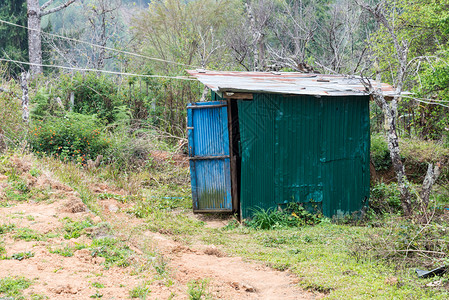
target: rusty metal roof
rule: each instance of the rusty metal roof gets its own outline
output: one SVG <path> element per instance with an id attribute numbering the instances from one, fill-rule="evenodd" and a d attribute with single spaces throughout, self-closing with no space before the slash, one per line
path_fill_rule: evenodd
<path id="1" fill-rule="evenodd" d="M 197 70 L 186 70 L 189 74 L 195 77 L 201 82 L 217 93 L 234 92 L 265 93 L 288 94 L 311 95 L 330 96 L 363 95 L 367 95 L 366 89 L 358 76 L 327 75 L 319 74 L 312 74 L 293 72 L 240 72 Z M 382 89 L 384 96 L 393 96 L 394 92 L 394 88 L 387 84 L 382 84 Z"/>

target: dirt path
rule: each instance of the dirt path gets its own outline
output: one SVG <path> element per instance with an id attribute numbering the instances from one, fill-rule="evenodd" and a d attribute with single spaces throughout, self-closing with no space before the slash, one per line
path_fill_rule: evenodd
<path id="1" fill-rule="evenodd" d="M 297 285 L 297 278 L 287 272 L 276 271 L 261 264 L 245 262 L 241 258 L 228 256 L 214 246 L 195 244 L 187 246 L 177 241 L 175 237 L 144 230 L 143 221 L 120 211 L 121 204 L 113 200 L 100 201 L 101 212 L 99 217 L 88 210 L 73 190 L 57 181 L 49 174 L 42 174 L 35 178 L 28 176 L 29 168 L 23 168 L 24 173 L 20 176 L 26 179 L 28 183 L 42 189 L 51 190 L 51 194 L 47 200 L 39 202 L 18 203 L 8 207 L 0 207 L 0 223 L 3 227 L 3 232 L 0 236 L 3 247 L 6 251 L 3 255 L 6 259 L 0 260 L 0 278 L 15 276 L 22 276 L 32 281 L 32 285 L 22 293 L 28 298 L 41 299 L 88 299 L 96 298 L 107 299 L 129 299 L 132 291 L 139 295 L 138 286 L 148 288 L 147 299 L 189 299 L 188 288 L 193 279 L 199 281 L 207 279 L 207 292 L 212 299 L 314 299 L 318 296 L 302 290 Z M 102 239 L 119 240 L 127 246 L 129 266 L 105 268 L 105 258 L 95 254 L 101 252 L 103 248 L 92 248 L 93 239 Z M 81 230 L 81 236 L 67 239 L 67 224 L 79 224 L 86 220 L 90 220 L 92 226 Z M 5 204 L 5 192 L 10 184 L 4 175 L 0 180 L 1 196 Z M 71 249 L 73 256 L 63 256 L 55 250 Z M 102 230 L 106 221 L 113 227 L 112 231 Z"/>

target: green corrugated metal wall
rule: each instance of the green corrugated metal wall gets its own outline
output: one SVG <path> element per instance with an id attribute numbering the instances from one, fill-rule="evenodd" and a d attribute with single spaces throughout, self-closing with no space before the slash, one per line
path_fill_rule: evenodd
<path id="1" fill-rule="evenodd" d="M 343 215 L 359 210 L 368 202 L 369 192 L 369 96 L 323 97 L 319 98 L 311 96 L 287 96 L 271 94 L 254 94 L 254 100 L 250 101 L 239 100 L 238 104 L 242 159 L 240 204 L 243 218 L 250 217 L 253 209 L 258 207 L 265 208 L 282 206 L 289 202 L 298 202 L 309 203 L 305 206 L 320 208 L 325 216 Z"/>

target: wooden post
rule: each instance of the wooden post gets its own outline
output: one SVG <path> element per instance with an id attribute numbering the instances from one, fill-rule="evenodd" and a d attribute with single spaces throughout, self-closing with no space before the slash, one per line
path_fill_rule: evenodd
<path id="1" fill-rule="evenodd" d="M 73 112 L 74 108 L 75 97 L 75 93 L 72 91 L 70 94 L 70 109 L 69 107 L 70 112 Z"/>
<path id="2" fill-rule="evenodd" d="M 22 116 L 23 122 L 27 123 L 28 125 L 29 121 L 29 108 L 28 110 L 29 101 L 28 84 L 27 82 L 29 78 L 30 74 L 27 72 L 23 72 L 21 75 L 21 81 L 20 81 L 22 92 L 22 99 L 21 97 L 22 103 Z"/>

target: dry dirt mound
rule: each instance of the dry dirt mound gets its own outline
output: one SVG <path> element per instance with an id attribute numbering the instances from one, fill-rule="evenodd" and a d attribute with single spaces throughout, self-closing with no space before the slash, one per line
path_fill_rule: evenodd
<path id="1" fill-rule="evenodd" d="M 0 262 L 0 278 L 22 276 L 32 281 L 31 286 L 23 291 L 28 300 L 31 296 L 52 299 L 125 299 L 143 294 L 138 286 L 147 288 L 147 299 L 189 299 L 188 286 L 193 280 L 208 280 L 208 293 L 215 299 L 315 299 L 316 295 L 302 290 L 298 287 L 296 278 L 287 272 L 278 272 L 260 264 L 246 262 L 238 257 L 231 257 L 215 246 L 194 244 L 187 246 L 175 241 L 174 237 L 144 230 L 143 221 L 124 213 L 124 204 L 111 199 L 99 199 L 100 215 L 93 214 L 81 200 L 79 195 L 69 187 L 55 180 L 50 173 L 30 174 L 32 167 L 31 161 L 14 158 L 10 162 L 17 167 L 14 182 L 9 172 L 3 172 L 0 177 L 1 196 L 0 201 L 0 246 L 5 249 Z M 128 255 L 120 267 L 117 263 L 108 265 L 107 258 L 103 253 L 113 256 L 124 250 Z M 114 244 L 115 240 L 125 247 L 109 250 L 107 242 L 95 247 L 94 243 L 103 240 Z M 106 185 L 98 184 L 96 193 L 110 191 Z M 22 190 L 12 191 L 15 182 L 26 185 Z M 79 236 L 69 230 L 85 224 L 85 228 L 79 229 Z M 22 193 L 28 193 L 29 200 L 23 202 Z"/>

